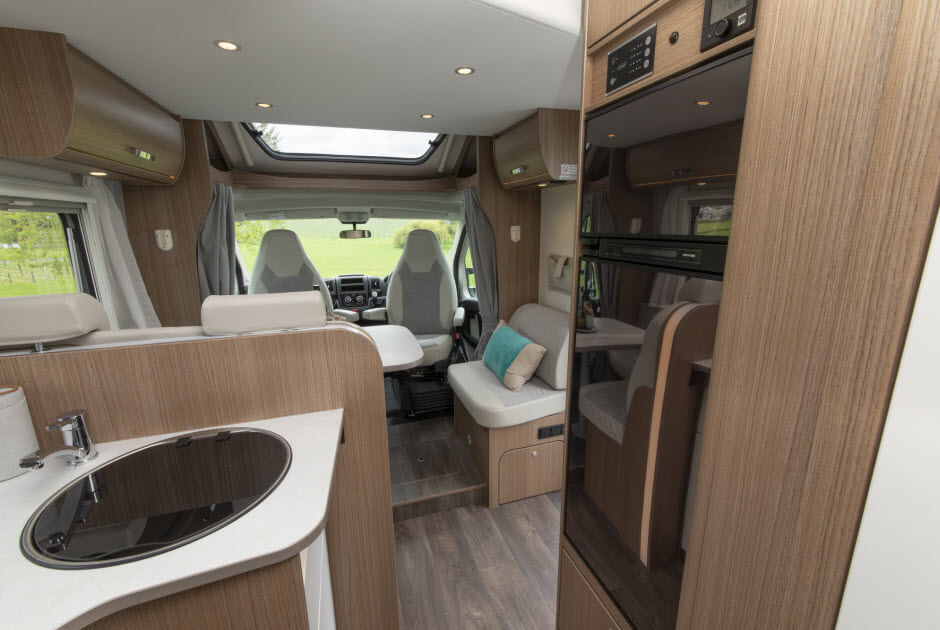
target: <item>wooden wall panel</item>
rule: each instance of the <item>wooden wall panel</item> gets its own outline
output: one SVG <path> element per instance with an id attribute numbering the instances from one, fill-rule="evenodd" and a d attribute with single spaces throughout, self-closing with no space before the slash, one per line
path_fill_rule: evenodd
<path id="1" fill-rule="evenodd" d="M 327 525 L 327 538 L 336 611 L 340 630 L 359 628 L 398 629 L 397 598 L 384 392 L 380 358 L 372 340 L 354 326 L 331 327 L 313 331 L 223 338 L 206 340 L 32 354 L 0 358 L 0 381 L 20 384 L 24 389 L 42 447 L 54 445 L 59 437 L 40 428 L 66 409 L 85 408 L 91 437 L 100 442 L 215 426 L 307 412 L 344 408 L 344 437 L 337 463 Z"/>
<path id="2" fill-rule="evenodd" d="M 65 38 L 62 34 L 23 30 L 0 27 L 0 155 L 5 156 L 44 158 L 56 156 L 65 148 L 73 118 L 74 97 Z"/>
<path id="3" fill-rule="evenodd" d="M 493 157 L 493 137 L 478 137 L 478 192 L 481 205 L 493 228 L 496 248 L 498 277 L 499 317 L 508 321 L 514 311 L 521 305 L 538 301 L 539 256 L 540 238 L 540 193 L 536 191 L 508 191 L 503 188 L 498 178 Z M 521 240 L 517 243 L 511 242 L 510 229 L 513 225 L 521 226 Z"/>
<path id="4" fill-rule="evenodd" d="M 937 105 L 940 101 L 940 14 L 927 0 L 861 0 L 850 3 L 795 3 L 784 0 L 761 0 L 735 204 L 735 223 L 731 238 L 689 552 L 680 607 L 679 628 L 831 628 L 836 620 L 874 459 L 938 203 L 940 180 L 940 130 Z"/>
<path id="5" fill-rule="evenodd" d="M 196 241 L 199 228 L 212 200 L 212 191 L 203 122 L 186 119 L 183 123 L 185 150 L 184 163 L 176 184 L 171 186 L 124 185 L 124 196 L 128 233 L 146 287 L 162 326 L 200 325 L 201 301 L 196 264 Z M 154 233 L 155 229 L 171 229 L 175 246 L 168 252 L 157 248 Z"/>
<path id="6" fill-rule="evenodd" d="M 596 43 L 654 1 L 655 0 L 595 0 L 587 3 L 586 33 L 587 32 L 586 42 L 589 47 Z"/>
<path id="7" fill-rule="evenodd" d="M 260 628 L 276 628 L 286 630 L 305 630 L 308 626 L 307 611 L 299 555 L 283 562 L 185 591 L 114 613 L 86 627 L 90 630 L 157 630 L 195 628 L 202 630 L 256 630 Z"/>

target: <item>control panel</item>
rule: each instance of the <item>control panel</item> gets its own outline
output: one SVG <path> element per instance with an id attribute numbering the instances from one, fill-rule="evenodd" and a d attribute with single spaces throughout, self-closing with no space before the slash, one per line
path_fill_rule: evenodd
<path id="1" fill-rule="evenodd" d="M 654 65 L 657 26 L 654 24 L 623 44 L 608 53 L 607 64 L 607 77 L 606 94 L 610 94 L 652 74 Z"/>
<path id="2" fill-rule="evenodd" d="M 754 17 L 756 0 L 706 0 L 705 3 L 700 51 L 703 52 L 752 29 L 754 25 Z"/>
<path id="3" fill-rule="evenodd" d="M 334 308 L 340 308 L 357 311 L 364 310 L 370 308 L 385 306 L 387 287 L 383 278 L 359 275 L 344 275 L 327 279 L 326 283 L 334 302 Z"/>

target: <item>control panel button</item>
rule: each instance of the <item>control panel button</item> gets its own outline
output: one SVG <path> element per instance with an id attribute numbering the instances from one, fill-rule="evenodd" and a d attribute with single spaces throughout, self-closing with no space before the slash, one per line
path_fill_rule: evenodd
<path id="1" fill-rule="evenodd" d="M 715 23 L 712 27 L 712 32 L 714 36 L 721 38 L 727 36 L 731 29 L 732 25 L 730 19 L 724 18 Z"/>
<path id="2" fill-rule="evenodd" d="M 345 304 L 350 304 L 352 303 L 352 299 L 351 296 L 347 295 L 343 297 L 343 300 Z"/>

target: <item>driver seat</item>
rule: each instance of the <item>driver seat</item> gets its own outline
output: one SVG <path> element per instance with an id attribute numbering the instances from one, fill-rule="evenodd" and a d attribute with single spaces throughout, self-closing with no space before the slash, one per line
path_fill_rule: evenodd
<path id="1" fill-rule="evenodd" d="M 323 278 L 306 254 L 296 233 L 286 229 L 275 229 L 267 231 L 263 236 L 253 270 L 249 286 L 248 294 L 282 293 L 312 290 L 314 286 L 319 286 L 328 316 L 333 314 L 333 302 L 328 288 Z"/>
<path id="2" fill-rule="evenodd" d="M 454 278 L 436 235 L 431 230 L 417 229 L 408 234 L 402 254 L 389 281 L 387 295 L 387 317 L 390 324 L 404 326 L 416 336 L 424 354 L 423 366 L 429 366 L 450 357 L 454 337 L 455 315 L 457 311 L 457 292 Z"/>

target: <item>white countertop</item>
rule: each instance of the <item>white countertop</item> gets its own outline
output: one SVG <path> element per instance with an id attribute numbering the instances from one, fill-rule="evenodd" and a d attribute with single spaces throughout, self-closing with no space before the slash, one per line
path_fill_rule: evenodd
<path id="1" fill-rule="evenodd" d="M 414 335 L 406 327 L 395 325 L 362 326 L 362 331 L 372 337 L 379 351 L 384 373 L 406 370 L 420 365 L 424 358 L 423 350 Z"/>
<path id="2" fill-rule="evenodd" d="M 237 424 L 212 429 L 243 427 L 262 428 L 282 436 L 291 447 L 292 458 L 289 470 L 279 485 L 258 506 L 219 530 L 180 547 L 155 556 L 120 565 L 90 569 L 57 569 L 42 567 L 28 560 L 20 550 L 20 535 L 28 519 L 45 500 L 72 481 L 125 453 L 172 436 L 196 432 L 188 431 L 99 444 L 99 457 L 79 467 L 68 467 L 61 455 L 47 458 L 45 467 L 0 483 L 0 505 L 4 505 L 0 528 L 0 621 L 3 627 L 37 630 L 82 627 L 122 609 L 279 562 L 296 555 L 312 543 L 324 528 L 331 484 L 341 435 L 343 410 L 339 409 Z"/>
<path id="3" fill-rule="evenodd" d="M 645 330 L 611 318 L 596 318 L 596 332 L 590 333 L 576 332 L 575 352 L 585 352 L 616 349 L 621 349 L 641 346 Z"/>

